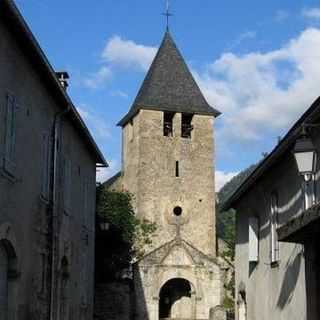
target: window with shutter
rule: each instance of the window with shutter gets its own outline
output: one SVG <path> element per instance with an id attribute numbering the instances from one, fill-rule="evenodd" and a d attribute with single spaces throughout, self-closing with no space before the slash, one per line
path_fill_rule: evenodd
<path id="1" fill-rule="evenodd" d="M 259 260 L 259 219 L 256 217 L 250 217 L 249 220 L 249 262 L 258 262 Z"/>
<path id="2" fill-rule="evenodd" d="M 4 167 L 5 171 L 11 175 L 14 175 L 15 169 L 15 154 L 16 132 L 16 105 L 15 98 L 12 94 L 7 94 L 6 118 L 5 135 L 5 148 Z"/>

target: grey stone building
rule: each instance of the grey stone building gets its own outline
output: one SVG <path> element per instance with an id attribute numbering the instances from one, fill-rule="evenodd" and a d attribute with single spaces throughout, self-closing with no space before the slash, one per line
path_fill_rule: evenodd
<path id="1" fill-rule="evenodd" d="M 65 91 L 65 73 L 59 74 L 60 81 L 13 2 L 9 0 L 0 0 L 0 320 L 92 319 L 93 305 L 93 280 L 96 164 L 105 166 L 106 162 Z"/>
<path id="2" fill-rule="evenodd" d="M 216 254 L 215 211 L 213 126 L 215 118 L 219 115 L 218 111 L 209 106 L 196 83 L 168 31 L 167 30 L 162 43 L 130 111 L 119 123 L 123 131 L 122 154 L 122 171 L 112 182 L 110 188 L 129 191 L 135 196 L 134 205 L 137 217 L 156 223 L 157 229 L 152 245 L 147 248 L 145 256 L 134 264 L 134 292 L 135 296 L 134 311 L 135 319 L 143 320 L 174 319 L 212 319 L 215 313 L 221 313 L 220 305 L 223 299 L 223 287 L 221 262 Z"/>
<path id="3" fill-rule="evenodd" d="M 320 162 L 316 163 L 316 155 L 320 149 L 319 129 L 320 117 L 320 99 L 318 98 L 288 132 L 275 148 L 257 167 L 225 204 L 225 209 L 232 207 L 236 210 L 236 255 L 235 262 L 236 276 L 237 320 L 252 319 L 268 320 L 272 319 L 311 320 L 320 318 L 319 307 L 319 218 L 320 188 L 319 174 Z M 306 170 L 307 164 L 311 167 Z"/>

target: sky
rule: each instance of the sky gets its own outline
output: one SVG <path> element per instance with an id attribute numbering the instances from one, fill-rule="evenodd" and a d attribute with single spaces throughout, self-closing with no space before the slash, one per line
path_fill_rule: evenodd
<path id="1" fill-rule="evenodd" d="M 262 159 L 264 153 L 272 151 L 277 142 L 320 94 L 320 0 L 284 0 L 252 1 L 226 0 L 222 1 L 202 0 L 170 0 L 172 16 L 170 20 L 170 32 L 209 103 L 223 113 L 215 122 L 216 168 L 216 186 L 218 190 L 237 173 Z M 108 170 L 98 172 L 98 181 L 103 181 L 120 170 L 121 158 L 121 129 L 115 125 L 129 110 L 164 35 L 166 24 L 164 13 L 166 0 L 89 0 L 16 0 L 17 5 L 55 70 L 66 70 L 70 75 L 68 92 L 109 163 Z"/>

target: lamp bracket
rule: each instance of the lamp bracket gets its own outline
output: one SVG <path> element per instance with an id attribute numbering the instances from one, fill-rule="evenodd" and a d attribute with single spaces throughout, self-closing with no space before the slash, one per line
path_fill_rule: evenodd
<path id="1" fill-rule="evenodd" d="M 303 123 L 301 127 L 302 127 L 303 134 L 304 133 L 306 133 L 306 129 L 311 128 L 313 128 L 320 127 L 320 123 L 314 123 L 316 124 L 310 123 Z"/>

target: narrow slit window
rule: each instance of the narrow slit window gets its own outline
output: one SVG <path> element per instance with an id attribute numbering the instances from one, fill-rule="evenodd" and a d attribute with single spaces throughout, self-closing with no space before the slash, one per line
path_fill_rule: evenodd
<path id="1" fill-rule="evenodd" d="M 179 161 L 176 161 L 175 172 L 176 177 L 179 177 L 180 176 L 179 167 Z"/>
<path id="2" fill-rule="evenodd" d="M 172 137 L 173 135 L 173 123 L 174 113 L 168 112 L 164 112 L 163 132 L 164 137 L 165 136 Z"/>
<path id="3" fill-rule="evenodd" d="M 182 114 L 181 122 L 182 120 L 181 127 L 181 137 L 186 138 L 191 138 L 191 134 L 193 130 L 192 119 L 193 119 L 193 115 L 191 114 Z"/>

